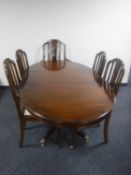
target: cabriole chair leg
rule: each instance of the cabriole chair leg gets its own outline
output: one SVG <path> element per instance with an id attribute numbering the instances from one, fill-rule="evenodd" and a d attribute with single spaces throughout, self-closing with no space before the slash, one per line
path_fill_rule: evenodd
<path id="1" fill-rule="evenodd" d="M 23 146 L 24 136 L 25 122 L 23 120 L 20 124 L 20 140 L 19 147 L 22 147 Z"/>
<path id="2" fill-rule="evenodd" d="M 109 115 L 105 118 L 104 129 L 104 143 L 108 143 L 108 132 L 109 124 L 110 116 L 110 112 Z"/>

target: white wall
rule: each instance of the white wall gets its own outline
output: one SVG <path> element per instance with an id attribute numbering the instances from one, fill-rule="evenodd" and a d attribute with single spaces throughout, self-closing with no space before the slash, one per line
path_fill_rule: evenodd
<path id="1" fill-rule="evenodd" d="M 46 0 L 21 0 L 0 0 L 0 77 L 2 85 L 8 85 L 4 74 L 3 65 L 3 60 L 8 57 L 15 59 L 15 53 L 16 49 L 20 48 L 26 51 L 29 57 L 29 61 L 31 64 L 38 61 L 42 59 L 41 51 L 41 47 L 43 43 L 49 39 L 53 38 L 57 38 L 63 41 L 67 46 L 67 57 L 75 61 L 82 63 L 91 67 L 93 63 L 95 54 L 101 50 L 105 50 L 109 59 L 116 57 L 122 58 L 126 68 L 126 71 L 123 82 L 127 82 L 130 64 L 131 62 L 131 2 L 130 0 Z"/>

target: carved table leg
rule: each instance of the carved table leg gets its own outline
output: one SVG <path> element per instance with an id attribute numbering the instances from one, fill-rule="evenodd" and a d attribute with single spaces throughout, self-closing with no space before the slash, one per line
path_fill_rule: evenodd
<path id="1" fill-rule="evenodd" d="M 81 137 L 85 139 L 86 143 L 90 142 L 89 141 L 89 136 L 84 133 L 83 131 L 79 130 L 75 130 L 76 134 L 77 134 Z"/>
<path id="2" fill-rule="evenodd" d="M 75 129 L 70 129 L 71 131 L 71 137 L 70 144 L 69 148 L 72 149 L 76 148 L 75 147 L 74 140 L 75 133 Z"/>
<path id="3" fill-rule="evenodd" d="M 40 141 L 41 147 L 47 146 L 46 145 L 46 143 L 48 139 L 53 133 L 56 129 L 55 127 L 51 127 L 51 129 L 50 127 L 46 134 Z"/>
<path id="4" fill-rule="evenodd" d="M 56 131 L 57 136 L 56 137 L 56 141 L 58 146 L 61 147 L 60 139 L 61 135 L 61 128 L 57 128 Z"/>

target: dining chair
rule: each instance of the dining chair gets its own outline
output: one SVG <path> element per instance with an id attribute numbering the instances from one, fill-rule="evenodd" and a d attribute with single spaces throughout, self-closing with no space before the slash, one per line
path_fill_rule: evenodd
<path id="1" fill-rule="evenodd" d="M 66 48 L 65 44 L 61 41 L 57 39 L 52 39 L 43 44 L 43 59 L 46 61 L 54 61 L 65 60 L 66 58 Z"/>
<path id="2" fill-rule="evenodd" d="M 20 49 L 19 48 L 16 52 L 16 59 L 20 74 L 21 78 L 22 80 L 24 76 L 24 75 L 29 69 L 29 65 L 26 52 Z"/>
<path id="3" fill-rule="evenodd" d="M 94 63 L 93 64 L 93 68 L 92 69 L 94 73 L 95 74 L 101 77 L 103 72 L 106 61 L 106 53 L 104 51 L 100 51 L 102 52 L 97 53 L 95 57 Z"/>
<path id="4" fill-rule="evenodd" d="M 123 64 L 122 60 L 118 59 L 119 58 L 115 58 L 111 60 L 107 63 L 104 73 L 103 78 L 103 79 L 100 84 L 101 88 L 103 85 L 103 87 L 105 90 L 105 91 L 111 100 L 115 101 L 115 98 L 117 94 L 123 78 L 125 70 L 124 68 L 124 64 Z M 107 143 L 108 143 L 108 132 L 109 122 L 112 111 L 112 110 L 106 113 L 102 116 L 100 116 L 100 120 L 98 120 L 97 126 L 99 126 L 100 122 L 104 120 L 105 121 L 104 126 L 104 142 Z"/>
<path id="5" fill-rule="evenodd" d="M 8 58 L 4 60 L 4 67 L 6 75 L 10 88 L 12 94 L 16 107 L 18 114 L 20 126 L 20 141 L 19 146 L 21 147 L 23 145 L 24 137 L 24 131 L 26 128 L 26 123 L 30 121 L 37 121 L 37 119 L 27 111 L 25 107 L 22 105 L 19 94 L 19 90 L 21 87 L 21 82 L 17 68 L 15 62 L 9 58 Z"/>
<path id="6" fill-rule="evenodd" d="M 105 83 L 111 88 L 111 92 L 112 90 L 116 95 L 118 92 L 119 88 L 121 84 L 122 79 L 124 75 L 125 69 L 124 70 L 124 65 L 121 59 L 117 58 L 115 58 L 113 59 L 108 62 L 106 67 L 105 70 L 103 78 L 104 82 Z"/>
<path id="7" fill-rule="evenodd" d="M 115 58 L 107 62 L 107 64 L 104 72 L 103 79 L 98 79 L 98 82 L 101 87 L 103 86 L 104 89 L 106 94 L 107 94 L 110 99 L 114 101 L 114 97 L 115 98 L 117 94 L 123 78 L 125 70 L 124 68 L 124 64 L 123 64 L 122 60 L 118 59 L 119 58 Z M 112 111 L 112 110 L 108 112 L 101 117 L 101 118 L 105 120 L 104 129 L 104 142 L 107 143 L 108 141 L 108 132 L 109 122 Z M 100 124 L 100 121 L 98 121 L 97 126 L 101 125 Z M 95 78 L 97 78 L 96 76 Z"/>
<path id="8" fill-rule="evenodd" d="M 103 78 L 103 85 L 105 90 L 107 94 L 110 98 L 111 100 L 115 101 L 115 98 L 117 94 L 121 84 L 124 74 L 125 70 L 124 65 L 121 59 L 117 58 L 115 58 L 109 61 L 108 62 L 106 66 Z M 104 140 L 106 144 L 108 141 L 108 132 L 109 122 L 112 111 L 112 110 L 108 112 L 102 117 L 105 119 L 104 130 Z"/>

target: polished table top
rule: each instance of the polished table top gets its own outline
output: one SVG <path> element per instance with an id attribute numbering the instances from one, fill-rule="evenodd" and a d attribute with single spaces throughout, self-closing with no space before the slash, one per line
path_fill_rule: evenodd
<path id="1" fill-rule="evenodd" d="M 38 118 L 42 119 L 45 122 L 54 126 L 71 127 L 85 127 L 91 122 L 98 120 L 104 114 L 112 109 L 113 105 L 113 100 L 99 83 L 98 79 L 94 75 L 90 68 L 80 64 L 71 61 L 51 62 L 45 62 L 41 62 L 30 66 L 29 72 L 28 72 L 24 86 L 20 89 L 20 95 L 22 102 L 26 108 Z"/>

